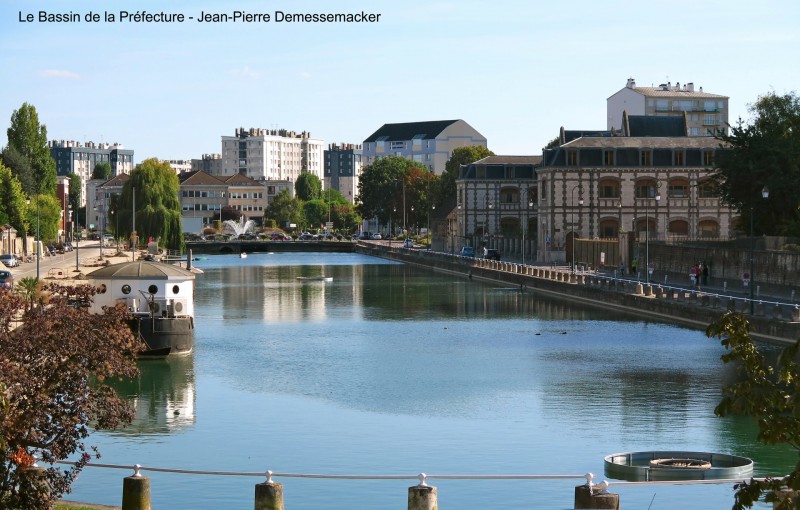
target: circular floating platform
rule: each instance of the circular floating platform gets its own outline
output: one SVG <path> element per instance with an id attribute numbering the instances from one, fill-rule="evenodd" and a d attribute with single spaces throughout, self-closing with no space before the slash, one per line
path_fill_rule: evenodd
<path id="1" fill-rule="evenodd" d="M 619 480 L 636 481 L 702 480 L 747 478 L 753 472 L 753 461 L 749 458 L 725 454 L 701 452 L 673 451 L 645 451 L 612 454 L 605 457 L 605 476 Z"/>

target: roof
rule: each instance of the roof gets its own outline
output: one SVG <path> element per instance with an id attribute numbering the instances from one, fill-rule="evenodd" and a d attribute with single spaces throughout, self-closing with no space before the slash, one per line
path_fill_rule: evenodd
<path id="1" fill-rule="evenodd" d="M 136 261 L 120 263 L 104 267 L 86 275 L 89 280 L 105 279 L 146 279 L 150 280 L 157 279 L 195 279 L 195 274 L 187 270 L 175 265 L 158 262 L 140 260 Z"/>
<path id="2" fill-rule="evenodd" d="M 124 185 L 124 183 L 128 181 L 130 177 L 130 175 L 126 173 L 120 173 L 102 184 L 101 187 L 109 187 L 120 186 Z"/>
<path id="3" fill-rule="evenodd" d="M 460 120 L 455 120 L 448 120 L 385 124 L 365 140 L 364 143 L 379 141 L 379 138 L 390 141 L 409 140 L 416 138 L 421 139 L 434 139 L 448 127 Z"/>
<path id="4" fill-rule="evenodd" d="M 709 99 L 714 98 L 727 99 L 728 96 L 713 94 L 697 90 L 691 91 L 683 89 L 677 90 L 673 88 L 665 89 L 662 87 L 638 87 L 638 86 L 631 89 L 647 97 L 684 98 L 690 99 L 695 98 L 702 98 Z"/>
<path id="5" fill-rule="evenodd" d="M 495 155 L 491 156 L 488 156 L 472 163 L 473 164 L 481 164 L 492 165 L 503 164 L 536 165 L 542 163 L 542 156 L 527 156 L 505 155 Z"/>
<path id="6" fill-rule="evenodd" d="M 238 172 L 224 179 L 224 182 L 229 185 L 242 185 L 247 186 L 258 185 L 262 185 L 259 182 L 244 174 Z"/>
<path id="7" fill-rule="evenodd" d="M 179 175 L 180 185 L 222 185 L 226 184 L 222 180 L 203 171 L 197 170 L 199 171 L 184 172 Z"/>
<path id="8" fill-rule="evenodd" d="M 628 115 L 626 111 L 623 114 L 623 127 L 625 132 L 625 136 L 642 137 L 683 137 L 687 136 L 685 119 L 684 115 L 676 116 L 658 116 Z"/>
<path id="9" fill-rule="evenodd" d="M 620 136 L 618 137 L 603 138 L 589 137 L 579 138 L 561 146 L 563 148 L 678 148 L 684 148 L 715 149 L 721 147 L 721 142 L 713 137 L 654 137 Z"/>

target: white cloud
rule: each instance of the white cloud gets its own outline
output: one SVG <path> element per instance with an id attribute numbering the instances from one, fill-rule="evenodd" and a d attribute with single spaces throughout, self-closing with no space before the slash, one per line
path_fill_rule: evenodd
<path id="1" fill-rule="evenodd" d="M 231 71 L 233 75 L 238 78 L 255 79 L 260 77 L 261 73 L 254 70 L 248 66 L 245 66 L 240 68 L 236 68 Z"/>
<path id="2" fill-rule="evenodd" d="M 81 78 L 79 74 L 75 72 L 66 70 L 51 69 L 47 69 L 39 72 L 39 76 L 46 78 L 58 78 L 77 79 Z"/>
<path id="3" fill-rule="evenodd" d="M 313 75 L 309 72 L 300 72 L 300 77 L 305 79 L 309 79 L 313 77 Z"/>

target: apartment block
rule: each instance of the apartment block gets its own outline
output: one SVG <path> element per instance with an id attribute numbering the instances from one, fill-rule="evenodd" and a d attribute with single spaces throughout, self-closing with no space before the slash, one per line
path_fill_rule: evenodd
<path id="1" fill-rule="evenodd" d="M 256 180 L 285 181 L 295 182 L 301 173 L 307 172 L 316 175 L 322 180 L 324 143 L 321 139 L 312 138 L 310 133 L 305 131 L 298 133 L 282 129 L 278 130 L 236 128 L 234 136 L 222 136 L 222 169 L 221 176 L 226 177 L 241 174 Z"/>
<path id="2" fill-rule="evenodd" d="M 130 173 L 134 166 L 134 151 L 123 147 L 119 144 L 96 143 L 92 142 L 82 143 L 75 141 L 67 141 L 62 140 L 48 142 L 51 155 L 56 163 L 56 171 L 58 176 L 65 176 L 71 173 L 75 173 L 80 177 L 83 184 L 80 202 L 81 206 L 85 205 L 87 200 L 86 183 L 91 180 L 94 168 L 99 163 L 109 163 L 113 176 Z"/>
<path id="3" fill-rule="evenodd" d="M 324 174 L 323 183 L 324 189 L 334 189 L 340 192 L 351 204 L 355 202 L 355 198 L 358 194 L 358 185 L 362 167 L 363 154 L 361 144 L 329 144 L 328 148 L 324 153 Z"/>
<path id="4" fill-rule="evenodd" d="M 648 87 L 637 86 L 634 78 L 629 78 L 624 88 L 607 98 L 607 129 L 621 130 L 623 112 L 637 116 L 665 116 L 678 117 L 685 120 L 687 135 L 691 137 L 700 136 L 713 136 L 719 133 L 728 133 L 729 97 L 705 92 L 702 87 L 696 87 L 692 82 L 683 84 L 670 82 Z"/>
<path id="5" fill-rule="evenodd" d="M 363 141 L 363 165 L 369 165 L 381 156 L 398 155 L 415 161 L 438 175 L 444 172 L 446 164 L 455 148 L 476 145 L 487 147 L 487 139 L 463 120 L 443 120 L 441 121 L 431 121 L 385 124 Z"/>

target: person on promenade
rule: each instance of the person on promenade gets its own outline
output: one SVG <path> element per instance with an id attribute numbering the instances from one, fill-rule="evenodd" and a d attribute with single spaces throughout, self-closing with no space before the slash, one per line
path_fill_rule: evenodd
<path id="1" fill-rule="evenodd" d="M 709 270 L 708 264 L 704 263 L 702 269 L 702 283 L 704 286 L 708 284 Z"/>
<path id="2" fill-rule="evenodd" d="M 637 276 L 637 268 L 638 262 L 637 258 L 634 258 L 631 263 L 631 271 L 632 275 Z"/>
<path id="3" fill-rule="evenodd" d="M 692 288 L 697 288 L 698 282 L 698 277 L 699 269 L 697 264 L 696 264 L 691 267 L 690 272 L 690 281 L 691 279 Z"/>

